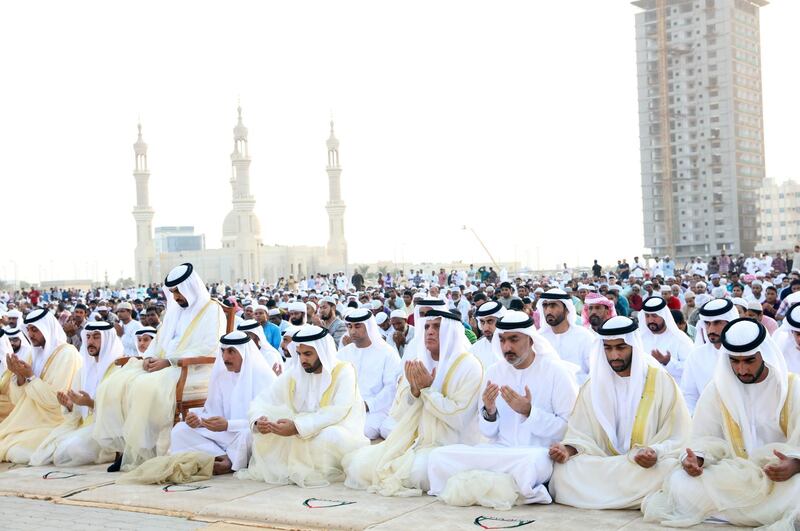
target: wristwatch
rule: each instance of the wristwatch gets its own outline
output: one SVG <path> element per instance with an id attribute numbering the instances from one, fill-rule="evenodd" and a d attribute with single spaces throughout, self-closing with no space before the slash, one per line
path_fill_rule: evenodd
<path id="1" fill-rule="evenodd" d="M 495 422 L 497 418 L 497 412 L 494 412 L 496 413 L 490 415 L 484 405 L 481 411 L 482 411 L 482 415 L 485 420 L 489 422 Z"/>
<path id="2" fill-rule="evenodd" d="M 35 378 L 35 374 L 25 378 L 25 382 L 28 383 L 29 383 Z"/>

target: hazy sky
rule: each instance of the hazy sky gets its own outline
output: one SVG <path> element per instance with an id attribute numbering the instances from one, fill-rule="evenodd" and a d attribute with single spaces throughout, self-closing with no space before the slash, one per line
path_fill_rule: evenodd
<path id="1" fill-rule="evenodd" d="M 230 208 L 230 157 L 238 97 L 250 135 L 252 186 L 265 243 L 324 245 L 327 237 L 326 137 L 332 112 L 340 142 L 346 235 L 352 262 L 395 260 L 399 263 L 460 259 L 486 264 L 488 258 L 464 225 L 473 226 L 498 260 L 519 260 L 534 267 L 630 257 L 643 251 L 633 5 L 623 0 L 484 2 L 461 1 L 187 2 L 3 2 L 0 12 L 0 68 L 0 173 L 3 179 L 6 227 L 0 277 L 13 280 L 15 260 L 20 280 L 132 275 L 135 242 L 133 156 L 137 117 L 141 116 L 149 154 L 151 203 L 156 212 L 154 225 L 193 224 L 211 249 L 220 246 L 222 220 Z M 775 0 L 761 12 L 767 175 L 781 179 L 798 176 L 795 157 L 800 106 L 796 93 L 799 1 Z"/>

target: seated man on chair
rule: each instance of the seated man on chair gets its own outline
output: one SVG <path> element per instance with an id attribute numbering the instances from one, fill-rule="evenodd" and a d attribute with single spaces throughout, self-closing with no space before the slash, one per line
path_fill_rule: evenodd
<path id="1" fill-rule="evenodd" d="M 108 471 L 129 470 L 157 455 L 165 455 L 169 446 L 169 439 L 174 420 L 176 404 L 176 385 L 182 372 L 177 363 L 183 358 L 218 355 L 219 336 L 225 334 L 226 320 L 221 306 L 211 298 L 207 288 L 189 263 L 174 268 L 168 275 L 163 289 L 168 302 L 163 323 L 141 360 L 131 359 L 124 368 L 101 383 L 97 392 L 93 437 L 103 449 L 116 452 L 117 456 Z M 199 392 L 206 393 L 211 366 L 205 365 L 190 369 L 184 393 Z"/>

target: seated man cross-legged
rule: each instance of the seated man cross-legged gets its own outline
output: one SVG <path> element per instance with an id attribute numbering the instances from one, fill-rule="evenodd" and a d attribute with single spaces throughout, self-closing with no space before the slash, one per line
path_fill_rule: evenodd
<path id="1" fill-rule="evenodd" d="M 571 366 L 563 362 L 550 344 L 536 331 L 533 319 L 523 312 L 508 311 L 499 320 L 491 343 L 497 360 L 489 369 L 482 397 L 482 407 L 479 422 L 480 430 L 491 442 L 475 446 L 453 445 L 433 449 L 428 460 L 428 472 L 431 486 L 430 492 L 449 504 L 462 506 L 479 502 L 497 508 L 509 508 L 519 500 L 524 503 L 550 503 L 552 499 L 544 485 L 551 477 L 553 465 L 548 455 L 549 447 L 563 438 L 577 394 L 577 387 Z M 498 487 L 504 483 L 514 487 L 501 491 Z"/>
<path id="2" fill-rule="evenodd" d="M 618 315 L 600 325 L 589 378 L 581 389 L 563 441 L 551 447 L 550 454 L 556 463 L 550 485 L 556 503 L 591 509 L 613 509 L 638 508 L 645 496 L 659 489 L 665 477 L 679 465 L 678 458 L 689 437 L 690 417 L 678 387 L 664 366 L 643 350 L 635 321 Z"/>
<path id="3" fill-rule="evenodd" d="M 344 455 L 370 443 L 364 435 L 365 417 L 364 403 L 358 390 L 355 370 L 351 364 L 337 359 L 334 341 L 324 328 L 304 324 L 293 336 L 288 348 L 291 354 L 285 370 L 273 385 L 255 398 L 249 410 L 249 424 L 253 433 L 253 448 L 248 468 L 238 471 L 236 477 L 263 481 L 273 484 L 294 484 L 304 487 L 324 486 L 343 479 L 341 460 Z"/>
<path id="4" fill-rule="evenodd" d="M 234 331 L 220 338 L 220 353 L 216 360 L 210 377 L 208 398 L 201 411 L 190 411 L 184 422 L 180 422 L 172 428 L 170 453 L 197 451 L 206 453 L 215 457 L 213 474 L 224 474 L 247 467 L 252 440 L 248 417 L 248 410 L 251 402 L 259 393 L 268 391 L 276 379 L 273 369 L 246 332 Z"/>

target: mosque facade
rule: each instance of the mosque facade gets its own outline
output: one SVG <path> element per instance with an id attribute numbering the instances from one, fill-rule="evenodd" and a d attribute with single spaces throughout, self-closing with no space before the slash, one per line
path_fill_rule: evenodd
<path id="1" fill-rule="evenodd" d="M 137 196 L 133 214 L 136 223 L 137 241 L 135 252 L 135 279 L 138 285 L 161 282 L 168 271 L 183 262 L 191 262 L 202 278 L 208 282 L 234 283 L 240 280 L 275 282 L 280 276 L 299 278 L 318 273 L 347 272 L 347 245 L 344 233 L 345 204 L 341 196 L 341 168 L 339 160 L 339 142 L 334 133 L 334 123 L 330 123 L 331 130 L 327 143 L 328 156 L 326 170 L 329 182 L 329 200 L 326 206 L 329 222 L 328 243 L 325 247 L 304 246 L 265 245 L 262 241 L 260 221 L 254 210 L 256 201 L 250 190 L 250 158 L 248 144 L 248 130 L 243 124 L 241 107 L 238 107 L 238 123 L 234 129 L 234 147 L 231 155 L 232 173 L 230 181 L 232 189 L 232 205 L 223 222 L 222 248 L 177 252 L 157 252 L 153 235 L 152 221 L 155 213 L 149 202 L 149 185 L 150 173 L 147 163 L 147 144 L 143 141 L 141 124 L 138 125 L 138 139 L 134 145 L 135 161 L 134 175 Z"/>

